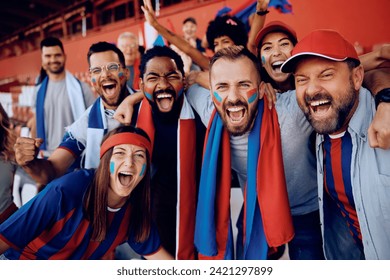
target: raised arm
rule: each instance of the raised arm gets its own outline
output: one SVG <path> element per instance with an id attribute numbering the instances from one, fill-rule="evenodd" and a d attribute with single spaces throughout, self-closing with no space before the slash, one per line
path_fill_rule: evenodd
<path id="1" fill-rule="evenodd" d="M 114 115 L 114 119 L 125 125 L 130 125 L 131 123 L 132 118 L 134 110 L 134 105 L 142 101 L 144 95 L 141 91 L 137 91 L 137 92 L 131 95 L 130 95 L 123 100 L 116 110 Z"/>
<path id="2" fill-rule="evenodd" d="M 390 67 L 390 44 L 385 44 L 376 50 L 359 56 L 359 58 L 362 64 L 364 69 L 366 72 L 374 69 Z"/>
<path id="3" fill-rule="evenodd" d="M 16 162 L 39 184 L 45 185 L 54 179 L 64 175 L 68 168 L 71 166 L 75 159 L 72 153 L 64 149 L 57 148 L 48 159 L 38 159 L 37 156 L 39 151 L 39 147 L 42 143 L 42 139 L 38 138 L 34 139 L 34 138 L 19 137 L 14 145 Z"/>
<path id="4" fill-rule="evenodd" d="M 390 149 L 390 103 L 382 102 L 378 105 L 376 113 L 372 122 L 368 130 L 368 136 L 369 142 L 371 147 L 375 148 Z M 390 68 L 379 68 L 365 72 L 364 81 L 364 86 L 368 88 L 372 93 L 374 95 L 376 95 L 383 90 L 390 89 Z"/>
<path id="5" fill-rule="evenodd" d="M 253 19 L 249 33 L 247 47 L 253 54 L 257 55 L 257 47 L 255 43 L 256 36 L 261 29 L 263 28 L 265 21 L 269 3 L 270 0 L 257 0 L 256 11 L 257 11 L 254 15 L 254 19 Z"/>
<path id="6" fill-rule="evenodd" d="M 191 57 L 192 61 L 205 70 L 209 68 L 209 59 L 193 46 L 183 38 L 172 32 L 163 26 L 159 23 L 156 17 L 150 0 L 143 0 L 144 6 L 141 6 L 141 8 L 144 13 L 146 21 L 160 34 L 172 44 L 173 44 L 181 50 L 186 54 Z"/>

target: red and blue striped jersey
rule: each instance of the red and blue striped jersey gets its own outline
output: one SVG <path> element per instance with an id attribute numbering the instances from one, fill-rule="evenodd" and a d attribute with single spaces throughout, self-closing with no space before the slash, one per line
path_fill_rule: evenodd
<path id="1" fill-rule="evenodd" d="M 106 237 L 102 242 L 91 241 L 92 230 L 90 222 L 86 219 L 85 210 L 82 205 L 84 195 L 94 175 L 94 170 L 80 170 L 66 175 L 53 181 L 40 193 L 17 211 L 0 226 L 0 238 L 12 247 L 4 255 L 10 259 L 100 259 L 111 252 L 119 245 L 127 241 L 136 253 L 143 255 L 153 254 L 160 248 L 160 241 L 156 228 L 152 227 L 151 233 L 148 239 L 141 243 L 135 242 L 133 232 L 129 230 L 131 207 L 131 201 L 128 201 L 118 212 L 109 212 L 108 225 Z"/>
<path id="2" fill-rule="evenodd" d="M 324 175 L 324 185 L 325 191 L 337 205 L 346 221 L 352 235 L 358 245 L 362 247 L 362 237 L 354 201 L 351 180 L 351 168 L 352 146 L 351 135 L 347 132 L 339 137 L 329 137 L 329 135 L 325 135 L 323 144 L 324 152 L 324 168 L 325 166 Z"/>

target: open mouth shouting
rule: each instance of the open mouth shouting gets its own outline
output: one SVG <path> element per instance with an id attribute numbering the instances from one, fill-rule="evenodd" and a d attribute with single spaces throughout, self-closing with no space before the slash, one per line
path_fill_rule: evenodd
<path id="1" fill-rule="evenodd" d="M 106 97 L 109 98 L 115 97 L 119 91 L 118 89 L 117 91 L 117 82 L 112 80 L 108 80 L 101 83 L 102 87 L 102 89 Z"/>
<path id="2" fill-rule="evenodd" d="M 273 70 L 273 71 L 278 72 L 282 73 L 281 72 L 281 65 L 282 65 L 284 61 L 276 61 L 272 63 L 271 66 Z"/>
<path id="3" fill-rule="evenodd" d="M 311 113 L 312 117 L 317 118 L 326 116 L 329 111 L 331 107 L 331 100 L 327 99 L 319 99 L 321 100 L 309 101 L 306 103 L 308 104 L 310 111 L 310 115 Z"/>
<path id="4" fill-rule="evenodd" d="M 169 112 L 172 110 L 175 100 L 175 92 L 172 90 L 166 89 L 168 90 L 160 91 L 159 91 L 154 94 L 155 98 L 154 99 L 159 110 L 161 112 L 166 113 L 164 112 Z"/>
<path id="5" fill-rule="evenodd" d="M 232 106 L 226 108 L 226 113 L 230 121 L 233 125 L 240 125 L 244 121 L 246 113 L 246 108 L 243 106 Z"/>
<path id="6" fill-rule="evenodd" d="M 130 187 L 132 182 L 133 177 L 133 173 L 128 171 L 122 171 L 118 173 L 118 179 L 121 185 L 125 187 Z"/>
<path id="7" fill-rule="evenodd" d="M 248 107 L 244 102 L 240 101 L 234 103 L 230 102 L 227 102 L 224 106 L 224 116 L 223 118 L 226 126 L 230 133 L 234 135 L 238 135 L 242 134 L 247 127 L 248 125 Z"/>

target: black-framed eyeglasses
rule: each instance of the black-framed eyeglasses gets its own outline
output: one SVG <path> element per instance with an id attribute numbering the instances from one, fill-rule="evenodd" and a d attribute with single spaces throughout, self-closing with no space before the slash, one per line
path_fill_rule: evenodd
<path id="1" fill-rule="evenodd" d="M 105 68 L 107 72 L 114 73 L 118 72 L 121 66 L 121 64 L 119 63 L 112 62 L 103 66 L 90 68 L 89 70 L 92 75 L 100 75 Z"/>

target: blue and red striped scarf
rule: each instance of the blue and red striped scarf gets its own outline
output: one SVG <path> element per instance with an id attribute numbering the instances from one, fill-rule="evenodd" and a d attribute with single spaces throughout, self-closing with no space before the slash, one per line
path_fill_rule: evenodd
<path id="1" fill-rule="evenodd" d="M 247 179 L 247 184 L 244 189 L 244 218 L 242 237 L 238 242 L 242 242 L 243 251 L 238 258 L 243 259 L 266 259 L 268 247 L 277 247 L 290 241 L 293 237 L 294 233 L 287 193 L 283 166 L 279 125 L 275 109 L 269 110 L 264 110 L 264 101 L 260 99 L 256 119 L 248 138 Z M 230 144 L 230 138 L 219 115 L 214 110 L 207 129 L 199 191 L 195 230 L 195 245 L 199 253 L 199 259 L 234 259 L 234 250 L 230 212 L 231 165 Z"/>
<path id="2" fill-rule="evenodd" d="M 177 180 L 178 184 L 177 189 L 176 226 L 176 259 L 186 260 L 195 258 L 194 239 L 195 215 L 196 203 L 196 131 L 195 116 L 185 96 L 181 110 L 178 125 L 177 141 L 178 145 L 177 154 Z M 152 109 L 148 100 L 144 98 L 140 107 L 137 122 L 137 126 L 145 130 L 151 139 L 152 147 L 154 146 L 154 140 L 155 130 L 152 115 Z"/>

